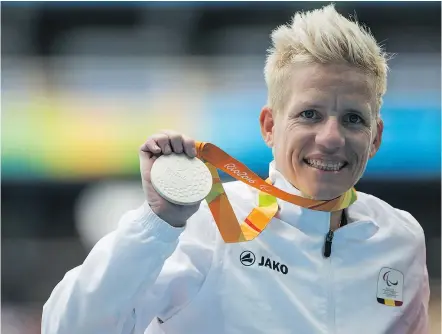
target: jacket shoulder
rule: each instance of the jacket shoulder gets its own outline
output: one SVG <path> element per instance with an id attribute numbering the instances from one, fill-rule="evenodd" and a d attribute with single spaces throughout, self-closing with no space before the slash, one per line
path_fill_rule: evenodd
<path id="1" fill-rule="evenodd" d="M 425 237 L 423 229 L 420 224 L 412 214 L 404 210 L 394 207 L 383 200 L 375 196 L 361 192 L 358 192 L 358 200 L 355 204 L 367 215 L 377 222 L 381 227 L 385 226 L 399 231 L 400 230 L 414 236 L 423 241 Z"/>

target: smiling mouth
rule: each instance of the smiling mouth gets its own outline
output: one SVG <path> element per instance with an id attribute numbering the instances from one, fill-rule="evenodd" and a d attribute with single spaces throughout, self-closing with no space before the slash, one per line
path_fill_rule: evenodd
<path id="1" fill-rule="evenodd" d="M 303 159 L 303 160 L 308 166 L 322 171 L 331 172 L 337 172 L 341 170 L 347 166 L 349 162 L 341 161 L 343 162 L 330 161 L 326 161 L 314 159 Z"/>

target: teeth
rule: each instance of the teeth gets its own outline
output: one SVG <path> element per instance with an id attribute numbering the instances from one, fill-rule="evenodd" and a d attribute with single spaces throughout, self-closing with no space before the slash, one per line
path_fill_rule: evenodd
<path id="1" fill-rule="evenodd" d="M 344 164 L 345 163 L 339 162 L 335 162 L 318 160 L 314 159 L 310 159 L 306 160 L 309 165 L 315 168 L 323 170 L 333 171 L 337 171 L 341 169 Z"/>

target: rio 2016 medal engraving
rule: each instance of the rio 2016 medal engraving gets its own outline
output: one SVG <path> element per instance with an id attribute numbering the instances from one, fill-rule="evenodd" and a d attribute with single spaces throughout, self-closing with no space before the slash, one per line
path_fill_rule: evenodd
<path id="1" fill-rule="evenodd" d="M 163 155 L 156 159 L 151 170 L 151 183 L 155 190 L 164 198 L 170 202 L 179 205 L 190 205 L 195 204 L 203 200 L 209 193 L 212 187 L 212 177 L 210 172 L 206 165 L 198 158 L 190 158 L 184 154 L 173 154 L 167 155 Z"/>

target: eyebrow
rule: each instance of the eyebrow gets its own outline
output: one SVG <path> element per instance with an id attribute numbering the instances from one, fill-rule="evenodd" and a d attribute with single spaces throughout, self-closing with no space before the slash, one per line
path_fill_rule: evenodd
<path id="1" fill-rule="evenodd" d="M 300 102 L 300 106 L 301 108 L 306 110 L 311 109 L 323 109 L 326 107 L 323 105 L 317 104 L 301 103 Z"/>
<path id="2" fill-rule="evenodd" d="M 325 107 L 324 105 L 314 104 L 302 103 L 302 102 L 295 106 L 289 109 L 289 115 L 296 114 L 301 110 L 306 111 L 304 110 L 319 109 L 324 109 Z"/>
<path id="3" fill-rule="evenodd" d="M 369 112 L 364 110 L 363 111 L 351 108 L 347 108 L 343 110 L 345 111 L 343 112 L 349 113 L 353 113 L 358 114 L 362 116 L 368 117 L 369 116 Z"/>
<path id="4" fill-rule="evenodd" d="M 299 108 L 304 110 L 315 109 L 324 109 L 325 107 L 324 105 L 316 104 L 308 104 L 302 105 L 301 103 L 301 108 Z M 350 108 L 346 108 L 342 110 L 344 111 L 342 112 L 353 113 L 362 114 L 366 114 L 369 112 L 367 111 L 362 111 L 358 109 Z"/>
<path id="5" fill-rule="evenodd" d="M 366 118 L 370 118 L 370 111 L 364 110 L 360 111 L 362 110 L 351 108 L 345 108 L 344 110 L 343 108 L 343 113 L 354 113 Z M 326 108 L 322 105 L 318 104 L 308 104 L 302 105 L 302 103 L 299 109 L 305 110 L 316 109 L 322 109 Z M 297 113 L 297 109 L 294 109 L 290 110 L 289 115 L 291 115 Z"/>

